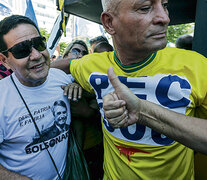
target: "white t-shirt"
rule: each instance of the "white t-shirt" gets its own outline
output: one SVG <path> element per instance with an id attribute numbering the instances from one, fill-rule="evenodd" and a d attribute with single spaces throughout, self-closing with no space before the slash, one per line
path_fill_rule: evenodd
<path id="1" fill-rule="evenodd" d="M 9 76 L 0 81 L 1 96 L 0 101 L 0 164 L 9 170 L 16 172 L 36 180 L 50 180 L 57 179 L 57 173 L 46 149 L 47 148 L 51 154 L 62 177 L 63 175 L 66 163 L 66 156 L 68 137 L 68 131 L 71 120 L 70 106 L 67 97 L 63 96 L 63 91 L 60 85 L 65 85 L 71 82 L 71 76 L 66 74 L 62 71 L 57 69 L 51 68 L 46 81 L 42 85 L 35 87 L 26 87 L 19 82 L 14 73 L 12 75 L 34 118 L 36 123 L 43 135 L 46 146 L 41 142 L 33 122 L 14 85 Z M 67 107 L 63 107 L 65 121 L 63 130 L 61 132 L 54 123 L 54 116 L 52 111 L 55 101 L 56 104 L 61 103 Z"/>

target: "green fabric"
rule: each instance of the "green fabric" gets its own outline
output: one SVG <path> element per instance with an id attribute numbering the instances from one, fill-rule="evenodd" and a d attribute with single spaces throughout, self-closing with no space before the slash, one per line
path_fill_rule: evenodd
<path id="1" fill-rule="evenodd" d="M 83 153 L 81 149 L 76 141 L 74 134 L 71 128 L 70 129 L 69 134 L 69 138 L 68 142 L 69 142 L 68 150 L 66 167 L 64 175 L 63 180 L 90 180 L 88 168 L 87 163 L 84 157 Z"/>

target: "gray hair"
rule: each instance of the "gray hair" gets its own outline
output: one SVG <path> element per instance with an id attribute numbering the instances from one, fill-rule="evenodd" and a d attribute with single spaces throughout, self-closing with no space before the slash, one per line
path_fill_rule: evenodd
<path id="1" fill-rule="evenodd" d="M 101 0 L 103 11 L 108 11 L 114 9 L 116 9 L 118 5 L 121 1 L 122 0 Z"/>
<path id="2" fill-rule="evenodd" d="M 110 2 L 114 0 L 101 0 L 103 11 L 107 11 L 110 3 L 112 3 Z"/>

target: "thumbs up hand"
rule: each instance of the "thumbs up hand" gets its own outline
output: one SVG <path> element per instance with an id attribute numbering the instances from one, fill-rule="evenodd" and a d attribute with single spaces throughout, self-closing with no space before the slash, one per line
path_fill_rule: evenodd
<path id="1" fill-rule="evenodd" d="M 112 67 L 111 66 L 108 70 L 108 77 L 111 83 L 115 90 L 115 91 L 104 96 L 103 101 L 103 106 L 105 117 L 114 128 L 126 127 L 137 122 L 139 119 L 139 112 L 141 100 L 136 96 L 132 93 L 130 89 L 122 83 L 120 81 L 117 76 L 116 76 Z"/>

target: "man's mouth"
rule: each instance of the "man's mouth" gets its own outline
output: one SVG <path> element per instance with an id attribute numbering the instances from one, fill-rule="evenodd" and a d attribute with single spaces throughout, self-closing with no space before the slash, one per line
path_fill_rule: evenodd
<path id="1" fill-rule="evenodd" d="M 42 63 L 31 67 L 30 69 L 37 69 L 42 68 L 44 63 Z"/>
<path id="2" fill-rule="evenodd" d="M 165 38 L 166 36 L 166 31 L 162 31 L 164 32 L 155 33 L 151 35 L 151 37 L 156 38 Z"/>

